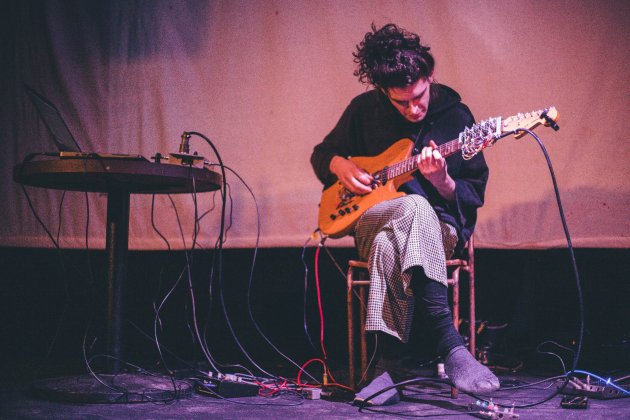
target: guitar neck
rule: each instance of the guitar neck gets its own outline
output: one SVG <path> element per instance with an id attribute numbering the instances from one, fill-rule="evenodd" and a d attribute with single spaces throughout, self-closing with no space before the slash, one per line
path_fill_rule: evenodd
<path id="1" fill-rule="evenodd" d="M 436 150 L 445 158 L 461 150 L 464 159 L 470 159 L 483 149 L 492 145 L 500 138 L 513 133 L 517 138 L 523 135 L 522 129 L 531 129 L 541 124 L 550 125 L 558 119 L 558 113 L 554 106 L 544 110 L 528 112 L 524 114 L 520 113 L 502 120 L 501 117 L 491 118 L 463 130 L 457 139 L 452 140 L 438 146 Z M 374 174 L 381 182 L 385 182 L 396 177 L 410 173 L 417 169 L 419 154 L 415 154 L 399 162 L 388 166 Z"/>
<path id="2" fill-rule="evenodd" d="M 420 154 L 415 154 L 404 160 L 386 167 L 382 171 L 385 179 L 389 179 L 412 172 L 417 169 L 417 164 Z M 457 138 L 453 140 L 437 146 L 437 149 L 441 155 L 445 158 L 461 150 L 461 144 Z"/>

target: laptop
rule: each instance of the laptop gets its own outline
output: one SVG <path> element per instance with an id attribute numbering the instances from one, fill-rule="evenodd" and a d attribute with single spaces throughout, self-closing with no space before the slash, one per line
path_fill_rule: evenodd
<path id="1" fill-rule="evenodd" d="M 110 153 L 90 152 L 84 152 L 81 149 L 55 105 L 42 95 L 26 84 L 24 84 L 26 90 L 53 139 L 53 140 L 59 151 L 58 157 L 64 159 L 75 158 L 92 159 L 96 158 L 111 159 L 140 160 L 148 160 L 140 155 Z"/>

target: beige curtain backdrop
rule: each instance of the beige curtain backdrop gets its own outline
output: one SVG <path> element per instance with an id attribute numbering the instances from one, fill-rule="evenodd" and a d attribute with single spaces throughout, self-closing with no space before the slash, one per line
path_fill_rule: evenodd
<path id="1" fill-rule="evenodd" d="M 212 139 L 226 164 L 241 175 L 255 193 L 260 215 L 260 245 L 270 247 L 302 246 L 315 228 L 321 187 L 309 167 L 311 149 L 329 132 L 350 100 L 365 89 L 353 75 L 352 51 L 373 22 L 378 26 L 391 22 L 416 32 L 431 46 L 437 60 L 436 79 L 460 92 L 478 120 L 530 111 L 553 105 L 560 111 L 560 132 L 541 127 L 536 130 L 545 143 L 553 163 L 574 245 L 581 247 L 630 247 L 630 176 L 626 118 L 630 109 L 629 92 L 630 45 L 629 40 L 630 2 L 626 1 L 177 1 L 46 1 L 4 5 L 0 61 L 2 172 L 0 246 L 52 247 L 30 210 L 20 186 L 12 181 L 12 168 L 29 153 L 56 149 L 21 85 L 28 82 L 57 105 L 83 150 L 151 155 L 176 151 L 182 131 L 200 131 Z M 547 166 L 536 142 L 529 138 L 517 140 L 506 138 L 484 153 L 491 169 L 486 204 L 480 212 L 476 246 L 496 248 L 541 248 L 566 246 Z M 65 248 L 85 247 L 86 194 L 26 187 L 37 213 Z M 192 196 L 155 196 L 155 225 L 175 249 L 191 246 L 194 212 Z M 257 211 L 251 195 L 235 176 L 228 174 L 232 207 L 226 247 L 253 247 L 257 241 Z M 134 249 L 165 249 L 165 245 L 151 225 L 151 196 L 131 196 L 130 247 Z M 212 248 L 218 235 L 219 195 L 210 193 L 198 196 L 199 213 L 214 209 L 201 220 L 200 245 Z M 106 198 L 103 194 L 89 194 L 89 247 L 104 248 Z M 192 138 L 192 150 L 215 162 L 211 149 L 198 138 Z M 328 244 L 352 245 L 348 237 Z M 182 242 L 173 202 L 185 236 Z"/>

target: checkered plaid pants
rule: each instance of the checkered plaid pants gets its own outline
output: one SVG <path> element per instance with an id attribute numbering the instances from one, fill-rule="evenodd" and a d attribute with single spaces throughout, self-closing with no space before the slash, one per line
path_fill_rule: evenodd
<path id="1" fill-rule="evenodd" d="M 380 203 L 367 211 L 359 220 L 355 228 L 355 242 L 360 258 L 368 261 L 370 283 L 365 330 L 370 331 L 381 331 L 394 336 L 404 342 L 408 341 L 413 317 L 414 303 L 413 293 L 410 287 L 412 267 L 423 267 L 426 277 L 446 285 L 447 279 L 446 260 L 452 253 L 458 240 L 455 228 L 439 220 L 434 210 L 424 197 L 413 194 Z"/>

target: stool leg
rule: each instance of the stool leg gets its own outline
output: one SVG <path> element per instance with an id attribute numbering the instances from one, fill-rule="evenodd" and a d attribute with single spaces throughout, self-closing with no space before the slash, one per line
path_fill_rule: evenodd
<path id="1" fill-rule="evenodd" d="M 452 274 L 452 286 L 453 308 L 453 321 L 456 331 L 459 327 L 459 303 L 460 299 L 459 286 L 459 275 L 460 267 L 456 267 Z"/>
<path id="2" fill-rule="evenodd" d="M 476 312 L 475 303 L 475 289 L 474 272 L 471 266 L 469 273 L 469 312 L 470 326 L 469 324 L 470 332 L 470 351 L 472 355 L 476 358 L 476 319 L 475 310 Z"/>
<path id="3" fill-rule="evenodd" d="M 460 299 L 459 288 L 459 275 L 460 267 L 456 267 L 453 272 L 451 277 L 452 279 L 452 285 L 453 307 L 453 321 L 455 329 L 458 330 L 459 328 L 459 303 Z M 458 396 L 458 392 L 457 387 L 451 386 L 451 398 L 456 399 Z"/>
<path id="4" fill-rule="evenodd" d="M 362 376 L 367 368 L 367 341 L 365 328 L 366 318 L 366 312 L 365 308 L 366 302 L 366 287 L 361 287 L 359 292 L 360 296 L 360 334 L 361 356 L 361 374 Z"/>
<path id="5" fill-rule="evenodd" d="M 353 309 L 352 289 L 352 285 L 349 280 L 349 283 L 347 289 L 347 319 L 348 349 L 348 360 L 349 378 L 348 383 L 351 388 L 355 389 L 355 377 L 354 344 L 354 324 Z"/>

